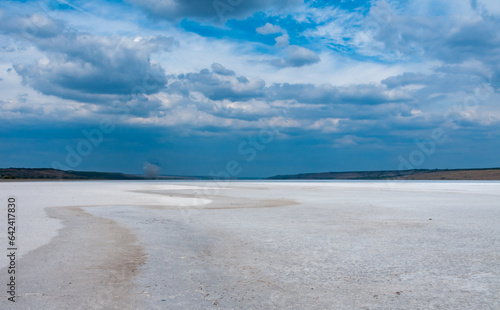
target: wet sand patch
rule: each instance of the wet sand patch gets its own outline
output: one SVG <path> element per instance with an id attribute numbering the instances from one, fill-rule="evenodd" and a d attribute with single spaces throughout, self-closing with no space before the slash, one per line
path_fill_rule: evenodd
<path id="1" fill-rule="evenodd" d="M 132 191 L 139 193 L 152 194 L 173 197 L 193 198 L 194 202 L 198 199 L 208 199 L 212 201 L 207 204 L 188 206 L 162 205 L 148 205 L 143 207 L 157 210 L 162 209 L 169 209 L 178 210 L 184 208 L 191 208 L 212 210 L 235 209 L 273 208 L 278 207 L 297 205 L 299 204 L 297 201 L 289 199 L 247 199 L 240 197 L 236 197 L 217 195 L 207 195 L 199 196 L 196 192 L 169 190 L 149 190 L 147 191 Z"/>
<path id="2" fill-rule="evenodd" d="M 144 252 L 135 235 L 115 221 L 94 216 L 84 211 L 79 207 L 55 207 L 46 209 L 49 216 L 62 220 L 64 226 L 50 243 L 24 255 L 18 262 L 17 278 L 19 283 L 15 306 L 2 297 L 0 308 L 46 309 L 138 309 L 141 297 L 133 294 L 134 290 L 133 279 L 146 259 Z M 6 269 L 1 269 L 0 273 L 7 274 Z"/>

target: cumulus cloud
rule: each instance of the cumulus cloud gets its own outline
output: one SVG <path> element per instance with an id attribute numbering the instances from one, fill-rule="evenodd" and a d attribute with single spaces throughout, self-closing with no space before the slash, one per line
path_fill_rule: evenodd
<path id="1" fill-rule="evenodd" d="M 229 76 L 234 76 L 235 74 L 235 72 L 231 70 L 225 68 L 225 67 L 218 63 L 213 63 L 211 67 L 213 72 L 220 75 Z"/>
<path id="2" fill-rule="evenodd" d="M 17 34 L 29 39 L 34 38 L 51 38 L 59 35 L 63 32 L 64 26 L 61 21 L 54 20 L 40 14 L 35 14 L 27 16 L 19 16 L 11 15 L 0 9 L 0 19 L 2 22 L 0 25 L 0 32 L 11 34 Z"/>
<path id="3" fill-rule="evenodd" d="M 287 48 L 286 53 L 287 55 L 285 59 L 275 59 L 270 61 L 270 64 L 276 67 L 282 68 L 291 67 L 300 67 L 317 63 L 320 61 L 320 57 L 313 51 L 309 49 L 299 46 L 294 45 Z"/>
<path id="4" fill-rule="evenodd" d="M 181 95 L 185 98 L 189 98 L 193 94 L 198 94 L 212 101 L 244 102 L 251 100 L 260 100 L 270 103 L 277 101 L 291 101 L 303 104 L 343 105 L 347 104 L 364 105 L 376 105 L 399 102 L 406 102 L 414 100 L 406 92 L 388 88 L 384 85 L 376 84 L 364 84 L 341 86 L 334 86 L 330 84 L 317 85 L 300 83 L 296 84 L 284 83 L 267 86 L 263 80 L 244 76 L 238 76 L 232 71 L 217 63 L 213 63 L 210 69 L 203 69 L 198 72 L 192 72 L 170 77 L 170 83 L 166 89 L 168 93 Z"/>
<path id="5" fill-rule="evenodd" d="M 447 19 L 443 17 L 429 18 L 406 16 L 392 16 L 390 22 L 382 24 L 375 38 L 384 44 L 386 49 L 397 52 L 402 55 L 423 57 L 427 59 L 437 59 L 449 64 L 454 64 L 472 60 L 476 60 L 490 64 L 497 64 L 500 59 L 500 34 L 496 30 L 500 25 L 500 19 L 495 17 L 477 18 Z"/>
<path id="6" fill-rule="evenodd" d="M 262 97 L 265 84 L 263 80 L 257 78 L 251 79 L 242 76 L 237 77 L 232 70 L 228 70 L 219 64 L 212 64 L 212 71 L 205 69 L 198 72 L 183 74 L 177 76 L 173 79 L 168 88 L 169 92 L 180 93 L 186 96 L 193 92 L 198 92 L 202 94 L 206 97 L 212 100 L 223 100 L 225 99 L 234 101 L 249 100 L 249 99 Z"/>
<path id="7" fill-rule="evenodd" d="M 465 96 L 465 93 L 474 94 L 476 87 L 485 87 L 485 85 L 493 85 L 494 81 L 491 78 L 491 73 L 482 72 L 479 68 L 472 70 L 466 66 L 454 66 L 445 65 L 435 69 L 433 73 L 426 74 L 405 72 L 407 73 L 390 77 L 380 82 L 390 90 L 400 90 L 411 94 L 417 104 L 425 104 L 438 103 L 446 99 L 452 102 L 456 101 L 456 96 Z"/>
<path id="8" fill-rule="evenodd" d="M 287 47 L 289 44 L 289 36 L 286 31 L 279 26 L 273 25 L 270 23 L 266 23 L 265 25 L 256 29 L 257 33 L 265 35 L 272 34 L 276 34 L 278 33 L 283 34 L 275 38 L 275 42 L 276 42 L 275 46 L 278 47 Z"/>
<path id="9" fill-rule="evenodd" d="M 282 28 L 280 26 L 272 25 L 271 23 L 267 23 L 263 26 L 259 27 L 256 29 L 257 33 L 265 35 L 271 34 L 280 33 L 284 32 Z"/>
<path id="10" fill-rule="evenodd" d="M 358 131 L 368 129 L 367 119 L 374 119 L 370 127 L 375 126 L 376 120 L 392 117 L 396 118 L 403 116 L 409 119 L 413 117 L 410 104 L 415 100 L 405 92 L 398 89 L 389 89 L 383 85 L 367 84 L 343 86 L 283 83 L 268 86 L 260 79 L 237 75 L 231 70 L 215 62 L 211 68 L 189 73 L 169 76 L 169 84 L 158 97 L 159 101 L 153 110 L 148 110 L 146 105 L 138 104 L 132 122 L 171 126 L 175 124 L 203 130 L 231 127 L 236 128 L 255 128 L 262 121 L 271 119 L 285 109 L 287 113 L 289 125 L 286 130 L 293 130 L 300 127 L 306 130 L 314 130 L 325 133 L 331 132 Z M 362 105 L 363 109 L 358 108 Z"/>
<path id="11" fill-rule="evenodd" d="M 417 119 L 429 114 L 424 105 L 437 106 L 459 98 L 458 90 L 473 92 L 477 76 L 490 77 L 495 70 L 497 39 L 497 34 L 487 37 L 477 36 L 479 41 L 472 45 L 474 33 L 486 29 L 492 30 L 496 20 L 491 17 L 489 22 L 474 20 L 463 22 L 455 21 L 455 34 L 449 30 L 450 25 L 439 19 L 408 18 L 410 24 L 406 29 L 397 16 L 392 16 L 388 23 L 381 26 L 374 35 L 387 49 L 410 57 L 417 51 L 432 60 L 441 60 L 444 64 L 433 68 L 434 72 L 398 74 L 373 84 L 357 84 L 338 86 L 327 84 L 279 83 L 266 86 L 263 78 L 240 75 L 220 63 L 214 63 L 206 69 L 180 74 L 167 75 L 162 67 L 152 59 L 152 54 L 171 49 L 176 43 L 173 39 L 160 36 L 146 37 L 109 37 L 79 32 L 71 29 L 61 22 L 48 19 L 41 23 L 37 31 L 22 31 L 32 22 L 33 16 L 4 18 L 6 22 L 0 25 L 1 32 L 26 38 L 44 54 L 35 64 L 15 64 L 14 67 L 25 83 L 44 94 L 77 101 L 101 104 L 92 111 L 98 113 L 113 113 L 105 103 L 114 102 L 126 102 L 128 113 L 134 122 L 153 124 L 185 124 L 198 122 L 211 127 L 234 125 L 240 121 L 246 124 L 255 123 L 261 118 L 267 118 L 280 106 L 289 110 L 292 118 L 304 128 L 317 130 L 324 126 L 323 132 L 335 132 L 346 129 L 341 124 L 348 124 L 355 130 L 361 130 L 360 122 L 390 118 L 402 122 L 418 123 Z M 315 64 L 322 60 L 316 52 L 301 46 L 289 45 L 289 35 L 281 27 L 268 23 L 256 29 L 259 34 L 279 34 L 276 39 L 277 47 L 284 46 L 282 58 L 267 62 L 278 68 L 297 68 Z M 171 0 L 161 5 L 171 5 L 174 11 L 180 12 L 185 4 Z M 137 86 L 145 90 L 131 96 Z M 331 35 L 341 38 L 345 33 L 340 31 Z M 444 25 L 446 29 L 435 31 L 436 25 Z M 455 47 L 460 55 L 448 54 Z M 482 54 L 473 49 L 490 49 Z M 437 46 L 442 38 L 445 47 Z M 411 33 L 412 27 L 419 30 Z M 397 34 L 392 38 L 391 30 Z"/>
<path id="12" fill-rule="evenodd" d="M 402 102 L 412 100 L 404 92 L 390 92 L 384 86 L 373 84 L 364 84 L 344 86 L 333 86 L 329 84 L 325 84 L 317 86 L 312 84 L 291 84 L 285 83 L 283 84 L 274 84 L 267 90 L 268 96 L 281 100 L 295 100 L 302 103 L 313 104 L 346 104 L 369 105 L 375 105 L 393 102 Z"/>
<path id="13" fill-rule="evenodd" d="M 33 64 L 15 64 L 13 67 L 22 78 L 24 83 L 45 94 L 88 102 L 104 102 L 123 96 L 130 96 L 139 93 L 149 94 L 160 91 L 167 82 L 166 75 L 163 68 L 158 64 L 153 63 L 150 58 L 152 53 L 170 50 L 172 46 L 176 44 L 175 40 L 162 36 L 145 38 L 109 37 L 99 36 L 78 32 L 67 28 L 61 23 L 56 23 L 48 20 L 47 24 L 51 31 L 37 30 L 29 40 L 46 56 Z M 16 18 L 9 22 L 13 24 L 23 24 L 25 18 Z"/>
<path id="14" fill-rule="evenodd" d="M 286 34 L 284 34 L 280 36 L 275 38 L 276 43 L 275 46 L 278 47 L 285 47 L 289 45 L 289 35 L 285 33 Z"/>
<path id="15" fill-rule="evenodd" d="M 428 75 L 420 73 L 413 73 L 407 72 L 403 74 L 398 76 L 393 76 L 388 78 L 381 81 L 381 83 L 385 85 L 389 88 L 396 88 L 414 84 L 415 85 L 426 85 L 433 80 Z"/>

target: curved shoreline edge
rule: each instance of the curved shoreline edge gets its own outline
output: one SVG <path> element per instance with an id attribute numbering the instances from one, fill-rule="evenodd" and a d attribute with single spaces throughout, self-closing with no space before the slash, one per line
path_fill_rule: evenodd
<path id="1" fill-rule="evenodd" d="M 131 294 L 134 290 L 132 280 L 146 260 L 146 256 L 135 235 L 126 228 L 112 220 L 98 217 L 90 214 L 77 207 L 51 207 L 46 209 L 49 216 L 61 220 L 64 226 L 50 242 L 24 255 L 18 262 L 20 267 L 18 278 L 20 283 L 15 307 L 43 309 L 109 309 L 113 308 L 130 309 L 137 309 L 138 302 L 142 297 Z M 2 298 L 0 304 L 2 308 L 6 307 L 6 298 Z M 0 270 L 1 274 L 6 274 L 6 268 Z"/>

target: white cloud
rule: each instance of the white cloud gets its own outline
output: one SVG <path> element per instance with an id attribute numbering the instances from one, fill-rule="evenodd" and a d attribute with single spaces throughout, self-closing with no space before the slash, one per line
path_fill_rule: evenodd
<path id="1" fill-rule="evenodd" d="M 265 35 L 278 33 L 282 33 L 285 31 L 279 26 L 273 25 L 270 23 L 266 23 L 265 25 L 256 29 L 257 33 Z"/>
<path id="2" fill-rule="evenodd" d="M 41 37 L 63 38 L 44 43 L 42 38 L 31 41 L 41 49 L 30 48 L 26 53 L 1 53 L 8 56 L 5 66 L 15 63 L 25 65 L 20 70 L 54 85 L 61 81 L 55 78 L 64 75 L 79 80 L 89 72 L 93 72 L 93 77 L 109 77 L 121 85 L 132 75 L 116 69 L 132 64 L 158 65 L 165 69 L 169 85 L 178 87 L 179 92 L 167 93 L 165 89 L 130 102 L 133 114 L 128 121 L 169 126 L 173 124 L 192 126 L 234 126 L 238 128 L 255 126 L 261 118 L 269 120 L 269 114 L 277 109 L 275 102 L 287 102 L 283 106 L 292 113 L 289 123 L 324 132 L 336 132 L 340 124 L 345 124 L 340 118 L 363 113 L 363 117 L 381 119 L 399 111 L 405 119 L 437 113 L 421 103 L 430 98 L 431 104 L 449 105 L 451 91 L 467 79 L 452 77 L 476 74 L 471 70 L 479 68 L 487 73 L 496 69 L 479 59 L 469 60 L 471 68 L 444 68 L 442 61 L 433 58 L 440 49 L 420 49 L 430 58 L 416 61 L 403 58 L 406 41 L 398 41 L 401 37 L 415 39 L 415 46 L 431 46 L 428 33 L 439 33 L 433 25 L 441 25 L 449 32 L 454 31 L 458 36 L 454 39 L 476 38 L 495 47 L 496 40 L 484 40 L 475 29 L 494 29 L 493 24 L 485 28 L 479 27 L 460 32 L 464 24 L 473 25 L 477 22 L 477 15 L 454 17 L 447 23 L 432 23 L 433 18 L 419 17 L 420 23 L 413 19 L 395 15 L 390 21 L 401 36 L 391 41 L 401 58 L 395 58 L 385 41 L 377 37 L 376 29 L 370 29 L 368 37 L 361 38 L 361 19 L 358 14 L 330 8 L 324 10 L 310 10 L 309 20 L 321 21 L 321 25 L 303 33 L 312 44 L 308 46 L 289 45 L 291 35 L 279 26 L 268 23 L 256 29 L 259 34 L 278 34 L 275 48 L 256 42 L 226 38 L 203 37 L 166 23 L 149 28 L 148 23 L 138 23 L 132 18 L 121 20 L 93 18 L 91 25 L 85 26 L 83 17 L 71 27 L 78 30 L 72 38 L 60 33 L 57 23 L 49 23 L 40 32 Z M 17 80 L 1 75 L 2 104 L 5 111 L 19 114 L 32 104 L 40 114 L 46 116 L 57 107 L 69 114 L 92 117 L 110 112 L 99 107 L 38 93 L 26 85 L 22 86 L 16 73 Z M 393 89 L 384 90 L 380 82 L 387 78 L 400 76 L 405 72 L 422 73 L 431 82 L 402 85 L 394 84 Z M 181 42 L 169 53 L 159 53 L 152 40 L 164 33 Z M 327 43 L 344 44 L 352 48 L 356 56 L 377 56 L 372 58 L 352 57 L 327 48 Z M 451 86 L 433 76 L 431 72 L 438 67 L 448 70 L 446 78 Z M 76 56 L 80 49 L 99 54 L 105 63 L 101 64 L 84 55 Z M 95 99 L 98 93 L 87 86 L 79 100 Z M 462 54 L 474 52 L 478 46 L 466 45 Z M 178 85 L 179 74 L 191 75 Z M 382 62 L 377 59 L 399 59 L 398 63 Z M 342 104 L 347 107 L 333 109 L 328 104 Z M 355 104 L 364 104 L 363 111 L 356 111 Z M 87 38 L 83 41 L 81 27 L 85 27 Z M 110 96 L 102 98 L 102 102 L 118 99 Z M 204 68 L 213 68 L 208 74 L 200 74 Z M 288 92 L 294 95 L 284 98 L 278 96 Z M 282 88 L 272 89 L 272 83 L 278 83 Z M 36 105 L 37 101 L 45 103 L 43 109 Z M 297 84 L 311 84 L 311 88 L 303 87 Z M 433 41 L 446 43 L 437 36 Z M 478 5 L 485 4 L 487 0 L 478 0 Z M 289 89 L 283 89 L 285 83 L 292 85 Z M 351 120 L 352 127 L 361 122 Z M 466 11 L 461 1 L 459 10 Z M 371 106 L 368 97 L 375 98 Z M 78 15 L 70 11 L 67 16 Z M 18 40 L 14 45 L 21 46 Z"/>
<path id="3" fill-rule="evenodd" d="M 23 81 L 44 94 L 53 95 L 65 98 L 76 99 L 87 102 L 96 102 L 102 100 L 109 100 L 108 95 L 132 95 L 137 87 L 145 86 L 139 91 L 149 94 L 153 89 L 148 89 L 153 79 L 160 89 L 167 82 L 162 67 L 150 60 L 151 54 L 160 51 L 168 51 L 176 42 L 170 38 L 161 36 L 142 38 L 132 38 L 116 36 L 110 37 L 98 36 L 76 31 L 61 23 L 50 22 L 48 19 L 45 24 L 51 31 L 46 31 L 41 28 L 33 32 L 29 37 L 31 43 L 45 55 L 33 63 L 25 62 L 12 65 L 17 73 L 23 77 Z M 9 26 L 22 24 L 27 19 L 22 17 L 9 19 L 3 28 L 23 38 L 25 34 L 19 34 L 17 30 L 10 30 Z"/>
<path id="4" fill-rule="evenodd" d="M 276 42 L 275 46 L 278 47 L 285 47 L 289 45 L 289 35 L 287 34 L 283 34 L 283 35 L 276 38 L 275 39 Z"/>
<path id="5" fill-rule="evenodd" d="M 334 147 L 342 148 L 348 146 L 366 145 L 369 144 L 376 144 L 380 146 L 383 142 L 379 139 L 375 138 L 367 138 L 361 137 L 354 135 L 345 135 L 344 137 L 338 138 L 334 140 Z"/>
<path id="6" fill-rule="evenodd" d="M 482 8 L 486 9 L 487 12 L 492 15 L 500 15 L 500 1 L 496 0 L 477 0 L 477 3 L 480 8 L 482 7 Z"/>
<path id="7" fill-rule="evenodd" d="M 339 131 L 339 124 L 342 119 L 336 118 L 323 118 L 316 121 L 307 128 L 309 129 L 318 130 L 324 133 L 331 133 Z"/>

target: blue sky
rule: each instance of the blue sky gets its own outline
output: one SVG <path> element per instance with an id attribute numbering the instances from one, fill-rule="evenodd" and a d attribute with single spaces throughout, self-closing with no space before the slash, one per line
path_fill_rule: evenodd
<path id="1" fill-rule="evenodd" d="M 187 1 L 173 0 L 73 1 L 52 0 L 48 1 L 1 1 L 0 9 L 0 167 L 52 167 L 76 170 L 96 170 L 138 173 L 157 165 L 161 174 L 257 177 L 308 172 L 398 169 L 500 167 L 500 133 L 500 3 L 495 0 L 308 1 L 296 0 L 199 0 Z"/>

